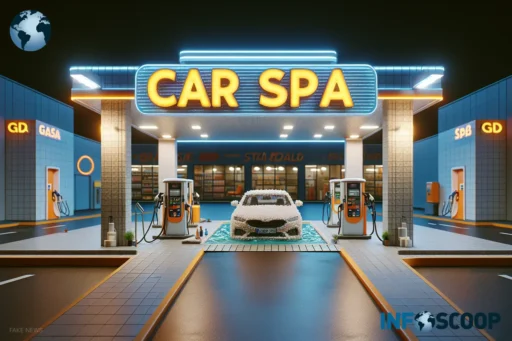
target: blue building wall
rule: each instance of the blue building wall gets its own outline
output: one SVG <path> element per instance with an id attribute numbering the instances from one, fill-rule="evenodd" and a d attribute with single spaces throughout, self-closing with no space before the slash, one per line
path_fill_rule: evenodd
<path id="1" fill-rule="evenodd" d="M 94 182 L 101 181 L 101 143 L 79 136 L 74 135 L 74 167 L 75 199 L 75 210 L 79 210 L 100 209 L 100 203 L 96 200 L 98 195 L 95 191 L 94 186 Z M 80 162 L 80 168 L 86 173 L 90 171 L 92 166 L 94 166 L 93 172 L 89 175 L 81 175 L 78 169 L 78 160 L 84 155 L 92 158 L 94 165 L 91 165 L 89 160 L 85 159 Z"/>
<path id="2" fill-rule="evenodd" d="M 414 146 L 413 175 L 414 179 L 413 187 L 414 186 L 413 206 L 416 208 L 425 209 L 426 205 L 426 182 L 438 182 L 438 136 L 436 135 L 416 142 L 415 141 Z"/>
<path id="3" fill-rule="evenodd" d="M 70 215 L 74 215 L 74 174 L 73 165 L 74 141 L 73 134 L 64 130 L 60 130 L 60 141 L 47 136 L 36 134 L 35 140 L 36 154 L 35 170 L 36 188 L 35 194 L 36 200 L 36 215 L 35 220 L 42 220 L 46 219 L 46 198 L 47 194 L 46 183 L 46 173 L 47 167 L 54 167 L 59 169 L 59 191 L 65 201 L 66 200 L 69 207 Z M 42 122 L 36 120 L 36 126 L 39 126 Z M 50 126 L 46 123 L 45 126 Z"/>
<path id="4" fill-rule="evenodd" d="M 62 130 L 73 132 L 74 126 L 74 115 L 73 108 L 65 104 L 7 78 L 0 75 L 0 220 L 8 219 L 7 208 L 8 197 L 6 179 L 8 175 L 6 172 L 7 164 L 6 158 L 7 154 L 6 148 L 7 142 L 5 120 L 39 120 L 50 124 Z M 35 200 L 33 203 L 35 209 Z M 35 216 L 31 218 L 35 220 Z"/>

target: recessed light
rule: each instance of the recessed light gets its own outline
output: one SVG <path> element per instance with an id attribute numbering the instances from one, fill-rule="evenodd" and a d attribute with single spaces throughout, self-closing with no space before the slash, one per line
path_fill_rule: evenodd
<path id="1" fill-rule="evenodd" d="M 355 139 L 359 138 L 359 135 L 350 135 L 350 138 Z"/>
<path id="2" fill-rule="evenodd" d="M 255 168 L 254 166 L 254 169 L 255 171 L 259 171 L 261 168 L 256 166 Z"/>
<path id="3" fill-rule="evenodd" d="M 265 168 L 267 169 L 265 170 L 271 171 L 269 170 L 273 170 L 273 168 L 269 166 Z"/>
<path id="4" fill-rule="evenodd" d="M 334 129 L 334 125 L 327 125 L 323 128 L 326 130 L 333 130 Z"/>
<path id="5" fill-rule="evenodd" d="M 298 168 L 297 167 L 293 167 L 293 171 L 298 171 Z"/>
<path id="6" fill-rule="evenodd" d="M 278 168 L 279 171 L 283 171 L 284 169 L 284 167 L 280 166 Z"/>
<path id="7" fill-rule="evenodd" d="M 154 130 L 158 129 L 158 127 L 153 125 L 142 125 L 144 126 L 139 126 L 140 129 L 150 130 Z"/>
<path id="8" fill-rule="evenodd" d="M 172 136 L 167 134 L 163 135 L 162 134 L 162 138 L 166 138 L 167 139 L 172 138 Z"/>
<path id="9" fill-rule="evenodd" d="M 178 168 L 177 171 L 178 172 L 183 172 L 186 170 L 182 168 Z"/>
<path id="10" fill-rule="evenodd" d="M 215 168 L 212 169 L 214 173 L 215 172 L 218 170 Z"/>
<path id="11" fill-rule="evenodd" d="M 378 129 L 379 127 L 380 126 L 370 125 L 364 125 L 360 127 L 360 129 L 369 130 Z"/>
<path id="12" fill-rule="evenodd" d="M 345 169 L 342 169 L 342 172 L 345 172 Z"/>
<path id="13" fill-rule="evenodd" d="M 316 134 L 312 137 L 317 138 L 321 138 L 322 136 L 322 134 Z"/>
<path id="14" fill-rule="evenodd" d="M 192 125 L 191 129 L 192 128 L 194 130 L 200 130 L 201 128 L 201 126 L 197 125 Z"/>
<path id="15" fill-rule="evenodd" d="M 281 133 L 280 138 L 287 138 L 288 136 L 288 134 L 282 134 Z"/>
<path id="16" fill-rule="evenodd" d="M 282 128 L 285 130 L 292 130 L 293 129 L 293 125 L 286 125 Z"/>
<path id="17" fill-rule="evenodd" d="M 322 171 L 326 171 L 328 169 L 325 167 L 321 167 L 321 168 Z"/>
<path id="18" fill-rule="evenodd" d="M 208 134 L 201 134 L 200 137 L 203 138 L 208 138 Z"/>
<path id="19" fill-rule="evenodd" d="M 229 168 L 230 171 L 234 171 L 236 169 L 233 167 L 229 167 Z"/>

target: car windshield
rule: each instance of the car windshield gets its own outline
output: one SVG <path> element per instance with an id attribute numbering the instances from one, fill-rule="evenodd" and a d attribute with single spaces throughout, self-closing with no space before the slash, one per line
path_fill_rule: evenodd
<path id="1" fill-rule="evenodd" d="M 291 205 L 290 201 L 286 195 L 265 195 L 249 195 L 244 199 L 243 206 L 249 206 L 272 205 L 280 205 L 278 206 L 284 205 L 288 206 Z"/>

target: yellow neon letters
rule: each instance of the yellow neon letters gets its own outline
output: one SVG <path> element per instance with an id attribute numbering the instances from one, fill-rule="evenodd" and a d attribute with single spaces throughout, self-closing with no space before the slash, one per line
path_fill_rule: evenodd
<path id="1" fill-rule="evenodd" d="M 229 107 L 238 107 L 238 103 L 234 95 L 238 89 L 239 85 L 239 79 L 237 75 L 234 71 L 226 69 L 212 69 L 212 106 L 216 108 L 221 107 L 222 103 L 222 98 L 224 98 L 227 103 Z M 223 86 L 223 81 L 227 81 L 229 83 L 227 85 Z"/>
<path id="2" fill-rule="evenodd" d="M 315 92 L 318 87 L 318 78 L 314 72 L 310 70 L 304 69 L 292 69 L 290 77 L 290 107 L 294 108 L 298 108 L 300 105 L 300 99 L 305 98 L 311 96 Z M 301 82 L 307 81 L 307 84 L 303 87 L 301 87 Z"/>
<path id="3" fill-rule="evenodd" d="M 503 130 L 503 126 L 501 123 L 497 122 L 484 122 L 482 125 L 482 131 L 487 134 L 498 134 L 502 132 Z"/>
<path id="4" fill-rule="evenodd" d="M 27 123 L 23 122 L 10 122 L 7 126 L 8 131 L 11 133 L 19 133 L 17 134 L 27 133 L 29 132 Z"/>
<path id="5" fill-rule="evenodd" d="M 174 70 L 166 69 L 162 69 L 157 71 L 151 75 L 148 81 L 147 90 L 149 99 L 156 105 L 160 107 L 171 107 L 177 104 L 177 100 L 174 94 L 168 97 L 162 97 L 158 92 L 158 83 L 162 80 L 167 79 L 165 80 L 175 81 L 176 76 L 176 72 Z"/>
<path id="6" fill-rule="evenodd" d="M 345 107 L 349 108 L 354 106 L 353 101 L 347 86 L 343 73 L 341 69 L 334 69 L 330 76 L 323 95 L 320 103 L 320 107 L 325 108 L 330 106 L 332 101 L 342 101 Z"/>
<path id="7" fill-rule="evenodd" d="M 281 106 L 285 104 L 288 98 L 288 93 L 286 89 L 282 86 L 270 81 L 272 80 L 281 81 L 285 75 L 285 72 L 279 69 L 268 69 L 261 74 L 259 78 L 259 83 L 261 88 L 265 91 L 274 95 L 274 97 L 270 97 L 260 94 L 259 105 L 269 108 L 276 108 Z"/>
<path id="8" fill-rule="evenodd" d="M 164 80 L 172 82 L 178 82 L 176 71 L 168 69 L 161 69 L 156 71 L 149 77 L 147 87 L 148 96 L 152 103 L 160 107 L 166 108 L 171 107 L 186 108 L 190 106 L 190 101 L 197 102 L 203 108 L 219 108 L 225 105 L 235 109 L 240 106 L 235 95 L 240 85 L 240 79 L 234 71 L 229 69 L 211 69 L 211 98 L 208 93 L 200 73 L 198 69 L 190 69 L 184 81 L 179 98 L 174 94 L 164 97 L 159 94 L 158 88 L 159 82 Z M 299 108 L 302 100 L 315 94 L 319 86 L 319 80 L 315 72 L 309 69 L 290 69 L 289 74 L 289 84 L 281 84 L 286 75 L 285 71 L 276 68 L 263 71 L 260 75 L 258 80 L 261 91 L 259 98 L 259 104 L 266 108 L 278 108 L 288 103 L 290 108 Z M 334 106 L 353 107 L 354 104 L 342 70 L 338 68 L 332 70 L 320 100 L 319 107 L 326 108 Z M 179 93 L 179 89 L 175 89 L 175 93 Z"/>

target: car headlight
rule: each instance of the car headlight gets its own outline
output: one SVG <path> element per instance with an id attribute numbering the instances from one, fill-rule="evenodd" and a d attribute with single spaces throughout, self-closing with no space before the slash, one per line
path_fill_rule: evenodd
<path id="1" fill-rule="evenodd" d="M 293 222 L 298 220 L 299 218 L 299 216 L 297 216 L 287 219 L 287 222 Z"/>
<path id="2" fill-rule="evenodd" d="M 233 219 L 240 222 L 245 222 L 245 219 L 241 217 L 237 216 L 233 216 Z"/>

